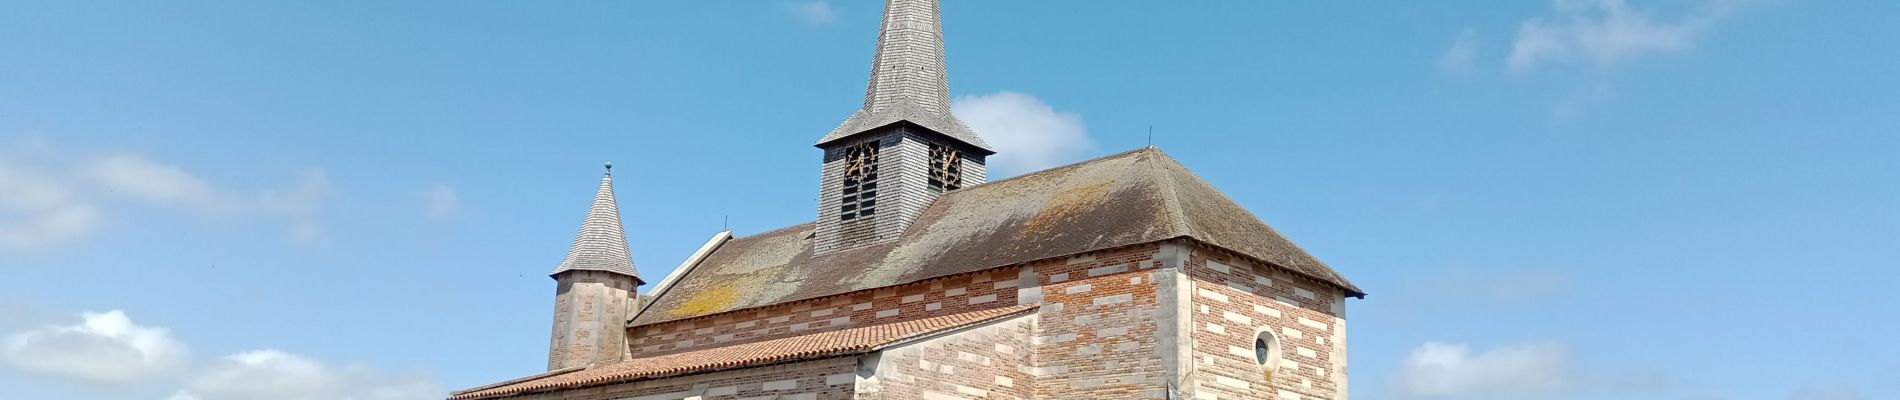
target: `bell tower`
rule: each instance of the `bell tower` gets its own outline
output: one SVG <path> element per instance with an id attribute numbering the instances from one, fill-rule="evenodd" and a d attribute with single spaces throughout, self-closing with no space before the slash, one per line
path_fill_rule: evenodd
<path id="1" fill-rule="evenodd" d="M 893 241 L 942 192 L 985 182 L 984 159 L 995 151 L 951 112 L 938 0 L 887 0 L 863 106 L 815 144 L 823 151 L 820 205 L 814 239 L 814 254 L 819 255 Z"/>
<path id="2" fill-rule="evenodd" d="M 633 266 L 613 193 L 611 172 L 612 164 L 608 163 L 595 198 L 578 234 L 564 260 L 550 275 L 557 283 L 555 310 L 548 361 L 548 371 L 621 361 L 626 353 L 625 325 L 633 310 L 638 310 L 637 287 L 644 283 Z"/>

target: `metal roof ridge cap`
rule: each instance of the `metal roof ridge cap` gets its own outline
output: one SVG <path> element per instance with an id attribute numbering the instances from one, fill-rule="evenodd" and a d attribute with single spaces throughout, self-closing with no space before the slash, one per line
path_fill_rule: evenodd
<path id="1" fill-rule="evenodd" d="M 623 323 L 623 327 L 631 327 L 633 321 L 653 305 L 658 303 L 660 296 L 664 295 L 678 279 L 689 273 L 698 265 L 703 263 L 704 259 L 726 243 L 734 238 L 730 230 L 724 230 L 714 234 L 709 240 L 657 284 L 654 289 L 648 292 L 652 295 L 651 300 L 641 305 L 639 309 Z"/>

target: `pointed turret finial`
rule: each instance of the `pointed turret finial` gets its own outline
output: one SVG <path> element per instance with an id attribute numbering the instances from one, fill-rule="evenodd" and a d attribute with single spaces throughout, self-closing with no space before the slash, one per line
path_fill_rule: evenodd
<path id="1" fill-rule="evenodd" d="M 611 161 L 606 161 L 604 164 L 606 170 L 606 174 L 611 176 L 611 171 L 613 167 L 613 165 Z"/>
<path id="2" fill-rule="evenodd" d="M 913 123 L 990 153 L 995 151 L 952 113 L 945 66 L 939 0 L 887 0 L 863 107 L 816 143 L 821 145 L 901 121 Z"/>

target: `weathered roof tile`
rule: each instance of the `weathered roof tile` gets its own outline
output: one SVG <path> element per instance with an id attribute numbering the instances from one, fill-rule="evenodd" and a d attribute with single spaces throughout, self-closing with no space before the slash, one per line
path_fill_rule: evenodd
<path id="1" fill-rule="evenodd" d="M 895 242 L 812 256 L 809 223 L 730 241 L 708 256 L 635 318 L 634 325 L 662 322 L 888 286 L 1098 250 L 1185 237 L 1285 268 L 1295 273 L 1336 285 L 1352 296 L 1364 292 L 1162 152 L 1150 147 L 949 192 L 938 198 Z"/>

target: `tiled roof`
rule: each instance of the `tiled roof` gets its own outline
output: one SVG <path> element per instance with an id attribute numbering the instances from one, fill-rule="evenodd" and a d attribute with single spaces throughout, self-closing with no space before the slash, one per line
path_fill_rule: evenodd
<path id="1" fill-rule="evenodd" d="M 625 236 L 618 213 L 612 185 L 612 178 L 610 173 L 603 177 L 592 205 L 565 259 L 552 273 L 556 274 L 572 270 L 588 270 L 620 273 L 640 279 L 630 257 Z"/>
<path id="2" fill-rule="evenodd" d="M 1161 151 L 1146 148 L 948 192 L 939 197 L 892 243 L 867 246 L 814 257 L 811 223 L 731 240 L 706 257 L 659 296 L 633 320 L 636 326 L 882 287 L 1099 250 L 1186 237 L 1344 288 L 1347 295 L 1362 296 L 1361 290 Z"/>
<path id="3" fill-rule="evenodd" d="M 1017 315 L 1035 309 L 1036 305 L 1015 306 L 802 335 L 785 338 L 634 359 L 596 367 L 489 386 L 454 393 L 449 399 L 459 400 L 502 397 L 524 393 L 625 382 L 634 380 L 744 367 L 755 365 L 866 353 L 928 335 Z"/>
<path id="4" fill-rule="evenodd" d="M 993 149 L 952 113 L 944 56 L 938 0 L 887 0 L 863 107 L 818 141 L 820 145 L 902 121 L 910 122 L 992 153 Z"/>

